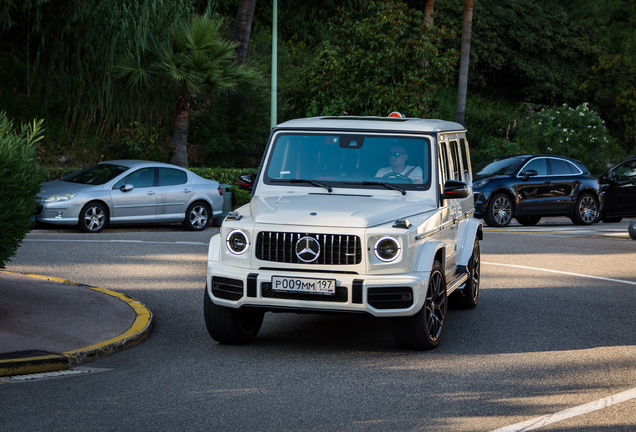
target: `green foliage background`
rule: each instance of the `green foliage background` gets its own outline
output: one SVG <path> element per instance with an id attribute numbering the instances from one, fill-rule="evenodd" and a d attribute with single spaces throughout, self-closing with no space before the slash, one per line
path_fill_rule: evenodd
<path id="1" fill-rule="evenodd" d="M 161 39 L 173 24 L 211 10 L 224 20 L 223 35 L 229 39 L 239 0 L 107 0 L 96 3 L 79 0 L 0 0 L 0 107 L 15 121 L 30 121 L 35 117 L 46 119 L 47 134 L 36 153 L 39 165 L 80 167 L 103 160 L 128 157 L 168 161 L 171 155 L 170 142 L 174 93 L 163 85 L 147 93 L 130 92 L 118 83 L 111 72 L 119 51 L 141 52 L 146 40 Z M 568 127 L 581 137 L 577 144 L 549 148 L 564 155 L 585 159 L 586 154 L 598 154 L 601 163 L 589 167 L 597 176 L 604 165 L 636 150 L 636 0 L 481 0 L 475 3 L 466 119 L 474 162 L 497 155 L 542 150 L 533 137 L 554 135 L 558 128 L 526 121 L 529 106 L 556 111 L 565 104 L 573 109 L 585 105 L 606 124 L 594 142 L 582 130 L 588 123 Z M 435 1 L 434 28 L 423 28 L 424 0 L 390 1 L 323 0 L 303 2 L 302 8 L 293 0 L 278 0 L 278 122 L 308 115 L 345 113 L 383 115 L 395 109 L 409 116 L 425 116 L 453 120 L 454 113 L 463 0 Z M 269 133 L 270 88 L 246 85 L 236 93 L 225 95 L 200 94 L 193 102 L 189 138 L 190 164 L 199 167 L 257 167 Z M 266 77 L 270 75 L 272 0 L 258 0 L 246 60 Z M 604 136 L 609 144 L 599 149 L 598 143 Z"/>

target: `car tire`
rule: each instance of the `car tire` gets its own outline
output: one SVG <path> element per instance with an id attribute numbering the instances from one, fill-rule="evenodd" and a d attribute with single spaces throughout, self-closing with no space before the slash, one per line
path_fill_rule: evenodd
<path id="1" fill-rule="evenodd" d="M 261 311 L 246 310 L 230 308 L 214 304 L 210 298 L 206 287 L 204 294 L 204 314 L 207 331 L 214 340 L 222 344 L 235 345 L 243 345 L 252 342 L 256 337 L 261 327 L 265 313 Z"/>
<path id="2" fill-rule="evenodd" d="M 468 273 L 468 279 L 463 289 L 457 293 L 455 301 L 453 304 L 463 309 L 471 309 L 475 308 L 478 302 L 480 282 L 480 247 L 479 240 L 475 238 L 475 242 L 472 254 L 467 267 Z"/>
<path id="3" fill-rule="evenodd" d="M 541 217 L 537 216 L 532 216 L 530 217 L 516 217 L 517 223 L 518 221 L 521 225 L 528 226 L 533 226 L 537 224 L 541 219 Z"/>
<path id="4" fill-rule="evenodd" d="M 498 227 L 505 227 L 509 224 L 513 216 L 513 205 L 511 200 L 508 195 L 500 193 L 494 195 L 488 205 L 485 220 L 489 226 Z"/>
<path id="5" fill-rule="evenodd" d="M 598 200 L 589 193 L 583 193 L 578 198 L 575 205 L 575 209 L 571 219 L 576 225 L 590 225 L 596 221 L 598 217 Z"/>
<path id="6" fill-rule="evenodd" d="M 89 233 L 99 233 L 105 228 L 108 222 L 108 215 L 107 208 L 102 204 L 98 202 L 90 202 L 83 207 L 80 213 L 78 222 L 79 228 L 82 232 Z"/>
<path id="7" fill-rule="evenodd" d="M 212 213 L 210 207 L 207 203 L 203 202 L 195 202 L 189 206 L 186 212 L 184 223 L 185 228 L 190 231 L 201 231 L 205 229 L 210 221 Z"/>
<path id="8" fill-rule="evenodd" d="M 418 350 L 429 350 L 437 347 L 441 338 L 446 320 L 448 304 L 446 281 L 444 271 L 440 262 L 436 260 L 431 271 L 425 302 L 421 310 L 413 316 L 393 318 L 392 325 L 394 339 L 399 348 Z"/>
<path id="9" fill-rule="evenodd" d="M 622 217 L 602 217 L 601 219 L 603 223 L 617 223 L 621 221 L 622 219 Z"/>

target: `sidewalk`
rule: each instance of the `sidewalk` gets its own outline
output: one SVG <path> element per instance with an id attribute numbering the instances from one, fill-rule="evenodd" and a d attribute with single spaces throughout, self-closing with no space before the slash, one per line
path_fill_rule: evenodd
<path id="1" fill-rule="evenodd" d="M 60 279 L 9 272 L 0 270 L 0 377 L 7 376 L 62 370 L 79 365 L 135 345 L 145 338 L 151 330 L 153 318 L 151 311 L 139 302 L 125 295 L 108 290 L 74 283 Z"/>

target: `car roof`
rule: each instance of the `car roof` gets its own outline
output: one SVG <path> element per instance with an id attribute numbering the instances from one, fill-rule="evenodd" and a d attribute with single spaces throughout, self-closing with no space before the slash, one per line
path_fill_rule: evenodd
<path id="1" fill-rule="evenodd" d="M 433 119 L 406 118 L 364 116 L 358 117 L 354 116 L 327 116 L 323 117 L 318 117 L 298 119 L 287 121 L 278 125 L 275 130 L 280 129 L 307 129 L 354 130 L 397 131 L 416 133 L 417 132 L 428 132 L 432 133 L 447 132 L 465 132 L 466 128 L 458 123 L 443 120 Z"/>
<path id="2" fill-rule="evenodd" d="M 128 168 L 148 166 L 167 167 L 181 169 L 185 169 L 174 165 L 160 162 L 141 160 L 114 160 L 110 161 L 104 161 L 99 164 L 110 164 L 123 166 Z"/>

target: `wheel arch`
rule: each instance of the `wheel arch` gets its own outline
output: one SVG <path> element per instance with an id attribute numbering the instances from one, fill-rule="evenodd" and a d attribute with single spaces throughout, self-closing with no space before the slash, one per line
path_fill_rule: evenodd
<path id="1" fill-rule="evenodd" d="M 80 210 L 80 214 L 78 216 L 78 222 L 79 224 L 79 219 L 81 216 L 82 211 L 88 206 L 91 204 L 96 203 L 103 205 L 105 207 L 107 220 L 106 223 L 110 223 L 110 219 L 111 217 L 112 211 L 110 203 L 106 202 L 105 200 L 99 199 L 92 199 L 85 203 Z"/>
<path id="2" fill-rule="evenodd" d="M 445 243 L 438 241 L 426 241 L 420 248 L 419 255 L 416 267 L 416 272 L 430 272 L 436 260 L 440 262 L 445 269 Z"/>

